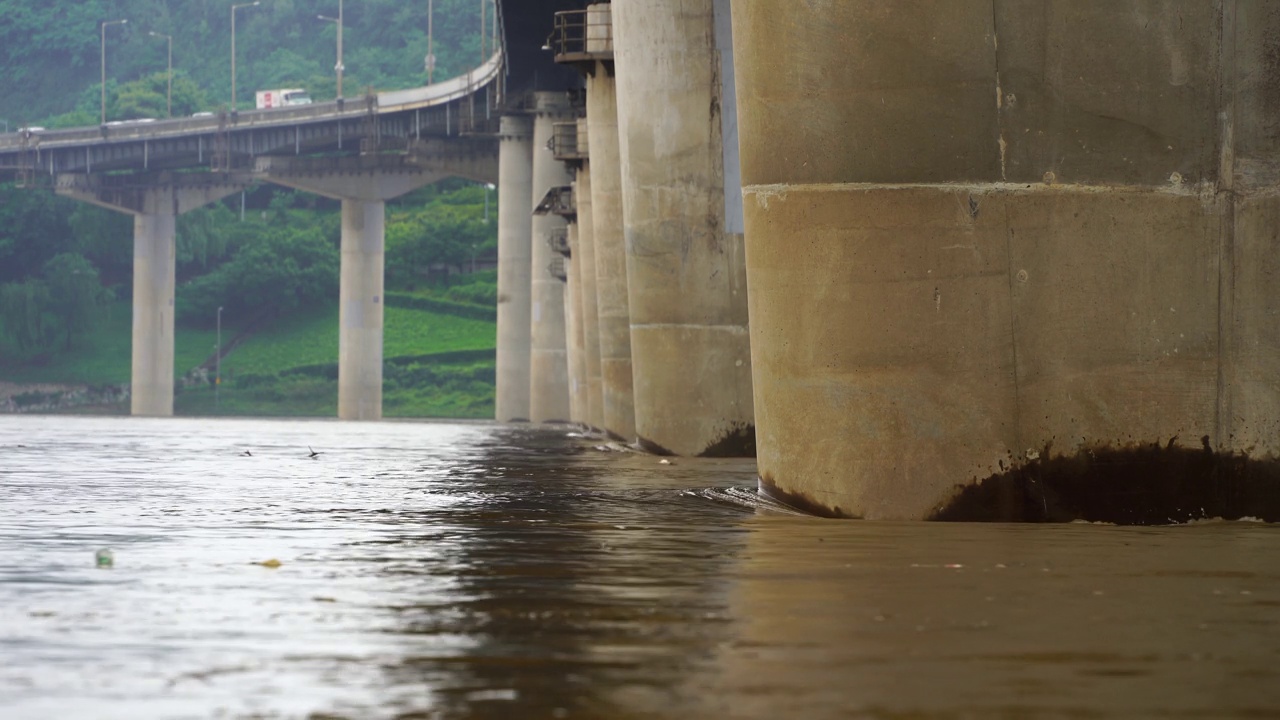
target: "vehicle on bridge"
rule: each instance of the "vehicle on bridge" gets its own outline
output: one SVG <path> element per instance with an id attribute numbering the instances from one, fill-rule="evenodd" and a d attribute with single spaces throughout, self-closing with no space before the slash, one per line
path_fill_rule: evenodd
<path id="1" fill-rule="evenodd" d="M 263 109 L 312 104 L 312 100 L 306 89 L 293 89 L 267 90 L 256 91 L 256 109 Z"/>

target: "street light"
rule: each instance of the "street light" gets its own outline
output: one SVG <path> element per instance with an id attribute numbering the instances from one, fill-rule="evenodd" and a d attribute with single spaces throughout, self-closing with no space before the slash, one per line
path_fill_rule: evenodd
<path id="1" fill-rule="evenodd" d="M 172 82 L 173 78 L 172 61 L 172 36 L 152 31 L 149 31 L 149 35 L 155 37 L 159 37 L 167 39 L 168 43 L 167 85 L 167 117 L 172 117 Z"/>
<path id="2" fill-rule="evenodd" d="M 487 183 L 485 186 L 485 192 L 484 196 L 485 200 L 484 213 L 484 221 L 487 225 L 489 222 L 489 192 L 497 188 L 493 183 Z"/>
<path id="3" fill-rule="evenodd" d="M 217 339 L 215 349 L 215 411 L 219 406 L 220 378 L 221 338 L 221 315 L 224 307 L 220 306 L 217 309 Z"/>
<path id="4" fill-rule="evenodd" d="M 101 25 L 101 120 L 101 124 L 105 124 L 105 40 L 105 31 L 107 26 L 117 24 L 122 25 L 128 23 L 127 19 L 120 19 L 122 20 L 104 21 Z"/>
<path id="5" fill-rule="evenodd" d="M 231 10 L 231 101 L 230 108 L 231 112 L 235 113 L 237 109 L 236 100 L 236 11 L 241 8 L 257 6 L 260 5 L 260 0 L 253 1 L 255 2 L 232 5 Z"/>
<path id="6" fill-rule="evenodd" d="M 335 67 L 337 86 L 337 91 L 336 95 L 339 100 L 343 98 L 343 74 L 345 68 L 343 62 L 343 31 L 344 25 L 343 4 L 343 0 L 339 0 L 339 10 L 338 17 L 334 18 L 322 15 L 317 15 L 318 19 L 336 23 L 337 27 L 337 59 Z"/>
<path id="7" fill-rule="evenodd" d="M 436 58 L 433 51 L 433 36 L 434 0 L 428 0 L 428 35 L 427 39 L 428 45 L 427 54 L 424 60 L 424 65 L 427 73 L 428 85 L 432 84 L 433 73 L 436 63 Z"/>

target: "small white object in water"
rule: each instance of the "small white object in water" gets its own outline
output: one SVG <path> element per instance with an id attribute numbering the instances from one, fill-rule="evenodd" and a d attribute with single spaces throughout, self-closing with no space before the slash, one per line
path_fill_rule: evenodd
<path id="1" fill-rule="evenodd" d="M 666 459 L 661 459 L 658 464 L 668 465 L 672 464 L 670 460 Z"/>
<path id="2" fill-rule="evenodd" d="M 114 560 L 112 551 L 107 548 L 101 548 L 95 554 L 96 566 L 100 568 L 108 568 L 113 567 Z"/>

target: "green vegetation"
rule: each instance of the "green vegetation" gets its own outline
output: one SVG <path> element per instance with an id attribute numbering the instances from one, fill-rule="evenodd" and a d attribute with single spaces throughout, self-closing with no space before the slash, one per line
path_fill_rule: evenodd
<path id="1" fill-rule="evenodd" d="M 340 206 L 331 200 L 265 185 L 178 218 L 175 317 L 176 412 L 183 414 L 331 415 L 336 412 Z M 29 124 L 55 128 L 99 123 L 101 21 L 129 19 L 106 27 L 107 120 L 163 116 L 167 109 L 166 41 L 150 33 L 173 36 L 173 115 L 225 108 L 230 92 L 230 0 L 53 0 L 45 4 L 0 0 L 0 118 L 12 129 Z M 384 411 L 387 415 L 483 417 L 492 412 L 497 275 L 474 269 L 496 256 L 496 193 L 473 183 L 451 179 L 387 203 Z M 132 220 L 127 216 L 37 190 L 0 185 L 0 381 L 101 386 L 128 384 L 131 360 Z M 251 108 L 256 89 L 304 87 L 319 101 L 334 97 L 335 24 L 317 19 L 317 12 L 336 16 L 337 1 L 272 0 L 237 12 L 237 105 Z M 425 84 L 426 4 L 364 0 L 344 5 L 345 95 Z M 492 2 L 483 30 L 476 0 L 434 0 L 435 81 L 466 72 L 485 59 L 481 36 L 492 30 Z M 209 380 L 220 319 L 223 381 L 216 394 Z M 23 392 L 24 404 L 44 402 L 44 392 Z"/>
<path id="2" fill-rule="evenodd" d="M 49 127 L 99 122 L 101 21 L 128 19 L 127 24 L 106 27 L 107 118 L 164 117 L 168 42 L 156 34 L 173 36 L 174 115 L 226 106 L 230 93 L 231 0 L 55 0 L 39 3 L 0 0 L 0 111 L 12 127 L 36 123 Z M 338 1 L 273 0 L 236 11 L 237 97 L 239 107 L 252 107 L 256 89 L 304 87 L 318 100 L 335 97 L 336 25 L 317 18 L 317 12 L 336 17 Z M 367 87 L 382 90 L 426 84 L 427 3 L 392 0 L 363 0 L 344 4 L 344 94 L 355 97 Z M 490 44 L 493 12 L 491 3 L 485 8 L 486 28 L 481 28 L 481 3 L 471 0 L 434 0 L 434 81 L 464 73 L 479 64 Z"/>
<path id="3" fill-rule="evenodd" d="M 175 344 L 176 410 L 177 414 L 332 415 L 336 412 L 339 210 L 336 203 L 268 186 L 247 193 L 245 220 L 223 203 L 188 214 L 179 222 Z M 492 415 L 496 302 L 496 272 L 470 272 L 473 255 L 482 261 L 496 254 L 496 223 L 484 222 L 484 189 L 460 180 L 422 189 L 388 207 L 388 268 L 384 339 L 384 413 L 388 416 L 488 417 Z M 130 376 L 131 338 L 131 227 L 105 211 L 27 190 L 0 187 L 0 211 L 11 212 L 13 223 L 0 227 L 0 381 L 100 386 L 127 384 Z M 211 384 L 218 308 L 222 308 L 222 382 L 216 394 Z"/>

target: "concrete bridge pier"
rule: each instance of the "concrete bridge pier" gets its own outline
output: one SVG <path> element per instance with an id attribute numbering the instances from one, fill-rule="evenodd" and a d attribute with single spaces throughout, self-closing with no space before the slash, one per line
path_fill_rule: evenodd
<path id="1" fill-rule="evenodd" d="M 526 421 L 530 420 L 531 360 L 532 204 L 529 200 L 533 193 L 533 162 L 532 121 L 529 117 L 512 115 L 501 117 L 499 142 L 498 223 L 498 291 L 495 417 L 500 422 Z"/>
<path id="2" fill-rule="evenodd" d="M 619 145 L 616 84 L 611 63 L 597 62 L 595 71 L 586 78 L 587 109 L 591 154 L 591 185 L 602 389 L 603 430 L 620 440 L 631 443 L 636 437 L 630 320 L 627 280 L 627 262 L 623 230 L 622 166 Z"/>
<path id="3" fill-rule="evenodd" d="M 395 155 L 369 155 L 357 157 L 313 159 L 261 158 L 257 168 L 260 177 L 271 182 L 337 199 L 342 201 L 338 417 L 344 420 L 379 420 L 382 416 L 382 382 L 384 295 L 385 202 L 443 177 L 443 173 L 409 163 L 404 157 Z"/>
<path id="4" fill-rule="evenodd" d="M 1162 481 L 1175 500 L 1154 522 L 1233 513 L 1233 492 L 1273 485 L 1280 448 L 1280 287 L 1274 281 L 1280 247 L 1280 139 L 1274 120 L 1280 80 L 1274 69 L 1280 14 L 1271 2 L 1175 2 L 1178 12 L 1152 12 L 1148 2 L 1050 3 L 845 0 L 835 3 L 754 0 L 733 4 L 759 470 L 762 490 L 822 514 L 870 518 L 1069 519 L 1131 499 L 1138 517 Z M 1252 462 L 1269 463 L 1269 471 L 1248 476 Z"/>
<path id="5" fill-rule="evenodd" d="M 729 6 L 727 0 L 629 0 L 612 5 L 625 235 L 636 431 L 641 445 L 656 453 L 684 455 L 753 456 L 755 443 L 740 184 L 737 174 L 737 146 Z"/>
<path id="6" fill-rule="evenodd" d="M 174 393 L 174 333 L 176 250 L 176 222 L 177 216 L 242 190 L 249 182 L 247 177 L 221 176 L 188 177 L 162 173 L 144 176 L 58 175 L 54 186 L 58 194 L 132 215 L 134 219 L 133 304 L 131 384 L 131 415 L 172 417 Z"/>
<path id="7" fill-rule="evenodd" d="M 583 360 L 586 389 L 586 411 L 584 423 L 599 431 L 605 427 L 602 389 L 599 320 L 594 220 L 590 161 L 583 161 L 576 173 L 574 191 L 578 221 L 577 242 L 573 249 L 577 277 L 580 283 L 580 310 L 583 340 Z M 579 121 L 579 143 L 583 143 L 581 131 L 585 128 L 585 122 Z"/>
<path id="8" fill-rule="evenodd" d="M 567 422 L 570 418 L 569 375 L 567 349 L 566 317 L 564 309 L 565 282 L 552 273 L 553 264 L 563 273 L 563 258 L 551 243 L 565 240 L 566 218 L 553 212 L 540 212 L 532 217 L 531 286 L 530 420 L 534 422 Z M 555 124 L 573 118 L 565 93 L 538 92 L 534 94 L 533 148 L 531 208 L 537 205 L 552 188 L 569 185 L 571 178 L 564 164 L 555 158 L 550 147 Z"/>
<path id="9" fill-rule="evenodd" d="M 575 423 L 588 424 L 587 391 L 583 329 L 581 319 L 581 262 L 571 255 L 565 262 L 568 282 L 563 295 L 566 324 L 569 378 L 570 420 Z M 567 225 L 568 242 L 572 253 L 577 253 L 581 242 L 578 236 L 578 224 L 576 220 Z"/>

